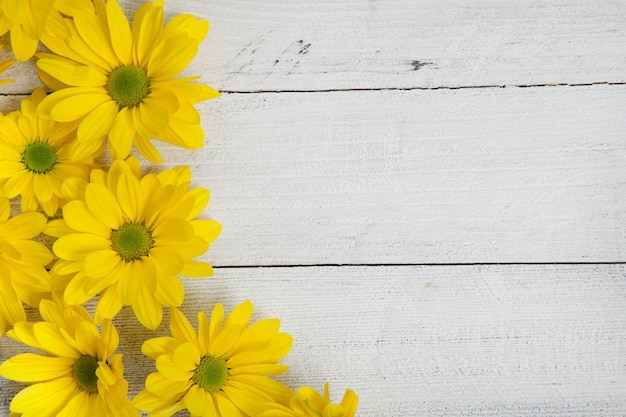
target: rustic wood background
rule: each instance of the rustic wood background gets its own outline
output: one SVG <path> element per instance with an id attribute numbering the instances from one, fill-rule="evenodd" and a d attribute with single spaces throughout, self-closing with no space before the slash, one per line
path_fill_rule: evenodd
<path id="1" fill-rule="evenodd" d="M 186 280 L 185 312 L 210 311 L 217 301 L 229 308 L 248 298 L 255 302 L 255 318 L 279 317 L 296 342 L 285 362 L 291 370 L 279 379 L 294 388 L 306 384 L 320 389 L 328 379 L 336 402 L 347 387 L 360 395 L 359 417 L 458 416 L 626 416 L 626 1 L 531 0 L 511 1 L 471 0 L 166 0 L 166 16 L 190 12 L 211 21 L 211 31 L 186 75 L 202 75 L 202 81 L 224 92 L 221 98 L 199 105 L 206 134 L 206 148 L 193 152 L 162 146 L 167 166 L 190 164 L 196 185 L 210 188 L 213 198 L 204 216 L 220 220 L 225 229 L 205 257 L 217 267 L 211 280 Z M 154 365 L 139 353 L 142 340 L 168 332 L 163 324 L 155 333 L 143 329 L 126 309 L 117 320 L 133 395 Z M 38 84 L 32 62 L 9 70 L 8 74 L 21 80 L 2 89 L 1 111 L 10 111 Z M 0 415 L 8 416 L 8 403 L 20 385 L 0 381 Z M 23 349 L 5 337 L 0 342 L 0 360 Z M 129 16 L 143 1 L 122 0 Z"/>

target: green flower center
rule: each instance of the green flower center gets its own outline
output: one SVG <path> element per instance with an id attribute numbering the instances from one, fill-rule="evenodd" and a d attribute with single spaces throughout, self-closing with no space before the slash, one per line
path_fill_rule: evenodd
<path id="1" fill-rule="evenodd" d="M 197 366 L 191 379 L 196 384 L 209 393 L 214 393 L 220 390 L 228 378 L 228 367 L 225 359 L 209 356 L 203 356 Z"/>
<path id="2" fill-rule="evenodd" d="M 35 141 L 26 146 L 22 154 L 22 162 L 26 167 L 30 171 L 37 174 L 44 174 L 52 170 L 57 161 L 56 153 L 53 147 L 46 143 L 41 141 Z"/>
<path id="3" fill-rule="evenodd" d="M 98 393 L 98 385 L 97 387 L 98 378 L 95 371 L 98 369 L 98 358 L 88 355 L 84 355 L 79 358 L 76 361 L 73 368 L 73 376 L 78 386 L 84 391 L 91 393 Z"/>
<path id="4" fill-rule="evenodd" d="M 139 106 L 150 93 L 150 80 L 147 76 L 146 71 L 141 68 L 132 66 L 123 66 L 116 69 L 110 74 L 107 85 L 107 89 L 110 96 L 116 101 L 120 108 L 129 107 L 134 107 Z"/>
<path id="5" fill-rule="evenodd" d="M 123 260 L 127 262 L 138 260 L 143 256 L 147 256 L 154 244 L 151 230 L 141 223 L 127 223 L 119 229 L 112 231 L 111 237 L 112 249 L 116 251 Z"/>

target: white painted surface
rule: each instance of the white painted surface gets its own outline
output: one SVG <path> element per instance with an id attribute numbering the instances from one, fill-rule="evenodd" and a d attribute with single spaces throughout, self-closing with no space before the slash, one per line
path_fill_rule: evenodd
<path id="1" fill-rule="evenodd" d="M 211 280 L 187 281 L 186 312 L 209 311 L 216 301 L 231 307 L 247 297 L 255 303 L 257 318 L 276 316 L 297 341 L 285 362 L 292 368 L 282 380 L 291 386 L 332 384 L 335 396 L 352 387 L 360 397 L 359 417 L 460 416 L 595 416 L 626 416 L 626 285 L 624 264 L 626 253 L 626 85 L 449 89 L 464 86 L 626 83 L 626 2 L 429 0 L 251 1 L 167 0 L 166 14 L 193 13 L 212 21 L 212 30 L 188 73 L 221 90 L 235 92 L 199 106 L 207 136 L 205 149 L 193 153 L 162 146 L 167 166 L 186 163 L 192 167 L 195 185 L 212 189 L 212 201 L 205 216 L 221 220 L 225 230 L 205 258 L 220 267 Z M 141 329 L 127 310 L 116 320 L 122 331 L 122 348 L 133 393 L 140 389 L 151 362 L 138 353 L 142 340 L 160 334 Z M 21 80 L 1 92 L 27 93 L 38 84 L 31 62 L 7 72 Z M 19 386 L 0 381 L 0 416 L 8 415 L 8 402 Z M 0 360 L 21 349 L 6 338 L 0 339 Z M 1 111 L 13 110 L 21 96 L 0 96 Z M 480 264 L 472 266 L 378 266 L 386 264 Z M 142 1 L 123 0 L 129 15 Z M 308 267 L 254 268 L 263 265 L 313 265 Z M 321 264 L 371 264 L 367 266 L 325 267 Z M 479 265 L 505 263 L 547 263 L 542 265 Z M 584 262 L 615 262 L 619 265 L 580 265 Z M 241 94 L 260 90 L 284 92 Z"/>
<path id="2" fill-rule="evenodd" d="M 360 395 L 359 416 L 409 417 L 414 416 L 595 416 L 620 416 L 626 414 L 624 359 L 626 355 L 626 283 L 624 266 L 476 266 L 392 267 L 233 268 L 218 269 L 211 280 L 186 280 L 187 298 L 183 310 L 193 317 L 198 310 L 210 310 L 215 302 L 222 302 L 228 310 L 247 298 L 255 303 L 255 318 L 280 317 L 282 329 L 292 334 L 295 340 L 293 349 L 284 361 L 291 369 L 280 379 L 292 386 L 307 384 L 319 387 L 328 379 L 337 398 L 349 386 Z M 131 384 L 136 390 L 142 387 L 144 377 L 154 370 L 153 362 L 140 354 L 141 339 L 168 334 L 164 325 L 154 333 L 140 328 L 129 310 L 116 319 L 121 332 L 121 345 Z M 4 339 L 2 358 L 19 351 Z M 5 395 L 15 392 L 18 386 L 4 382 Z"/>
<path id="3" fill-rule="evenodd" d="M 273 90 L 316 90 L 362 88 L 429 88 L 466 86 L 609 82 L 625 82 L 626 5 L 623 0 L 595 1 L 563 0 L 525 0 L 503 1 L 481 0 L 270 0 L 167 0 L 167 14 L 191 13 L 210 20 L 212 28 L 196 60 L 189 68 L 190 73 L 202 74 L 205 82 L 213 83 L 219 90 L 246 91 Z M 129 17 L 143 0 L 121 0 Z M 28 91 L 31 84 L 12 86 L 11 93 Z M 34 72 L 28 77 L 23 77 L 30 84 L 36 78 Z M 14 70 L 23 73 L 24 65 Z"/>

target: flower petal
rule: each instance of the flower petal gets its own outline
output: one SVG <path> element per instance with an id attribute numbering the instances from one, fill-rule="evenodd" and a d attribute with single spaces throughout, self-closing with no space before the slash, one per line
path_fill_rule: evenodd
<path id="1" fill-rule="evenodd" d="M 74 396 L 79 392 L 73 377 L 69 376 L 32 385 L 20 391 L 13 399 L 11 403 L 11 411 L 28 415 L 54 415 L 56 410 L 58 410 L 62 407 Z"/>
<path id="2" fill-rule="evenodd" d="M 142 286 L 137 296 L 132 305 L 133 310 L 138 319 L 144 327 L 153 330 L 157 328 L 161 322 L 163 313 L 162 310 L 162 306 L 151 293 L 149 293 L 146 286 Z"/>
<path id="3" fill-rule="evenodd" d="M 4 377 L 18 382 L 27 383 L 39 382 L 61 377 L 70 374 L 75 361 L 73 358 L 61 357 L 48 357 L 30 353 L 23 353 L 14 356 L 4 361 L 0 367 L 0 375 Z"/>
<path id="4" fill-rule="evenodd" d="M 109 0 L 106 5 L 106 14 L 110 37 L 111 37 L 111 44 L 117 56 L 122 63 L 129 66 L 132 62 L 131 48 L 132 50 L 132 36 L 129 23 L 122 9 L 116 0 Z"/>
<path id="5" fill-rule="evenodd" d="M 118 114 L 117 104 L 112 100 L 104 102 L 91 110 L 81 123 L 77 132 L 77 138 L 79 142 L 99 141 L 110 131 Z"/>
<path id="6" fill-rule="evenodd" d="M 91 183 L 87 185 L 85 192 L 85 198 L 86 204 L 90 212 L 99 220 L 111 229 L 117 229 L 124 224 L 124 220 L 122 211 L 114 195 L 104 185 L 96 183 Z"/>
<path id="7" fill-rule="evenodd" d="M 82 260 L 90 253 L 97 250 L 110 249 L 110 241 L 98 236 L 86 233 L 72 233 L 58 239 L 53 245 L 53 251 L 59 258 L 72 261 Z"/>

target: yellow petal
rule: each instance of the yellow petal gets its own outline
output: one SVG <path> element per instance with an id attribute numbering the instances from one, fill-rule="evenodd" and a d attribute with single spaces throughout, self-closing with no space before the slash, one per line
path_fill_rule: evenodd
<path id="1" fill-rule="evenodd" d="M 216 396 L 218 409 L 221 416 L 238 417 L 243 417 L 242 412 L 233 404 L 231 400 L 226 397 L 223 392 L 218 392 Z"/>
<path id="2" fill-rule="evenodd" d="M 24 62 L 31 58 L 35 53 L 37 47 L 38 41 L 37 39 L 33 39 L 27 34 L 22 25 L 15 25 L 11 30 L 11 48 L 16 58 L 20 61 Z"/>
<path id="3" fill-rule="evenodd" d="M 250 319 L 253 311 L 253 305 L 248 299 L 235 307 L 225 320 L 224 327 L 228 326 L 235 325 L 239 327 L 244 328 L 248 325 Z"/>
<path id="4" fill-rule="evenodd" d="M 106 239 L 110 238 L 112 230 L 101 222 L 89 211 L 85 202 L 81 200 L 76 200 L 68 202 L 63 208 L 63 216 L 67 225 L 75 231 L 94 234 Z"/>
<path id="5" fill-rule="evenodd" d="M 2 160 L 0 163 L 0 177 L 4 178 L 8 178 L 12 176 L 25 169 L 24 163 L 18 161 Z"/>
<path id="6" fill-rule="evenodd" d="M 144 203 L 143 192 L 139 180 L 130 172 L 123 172 L 119 178 L 117 185 L 117 194 L 121 208 L 128 218 L 138 220 L 143 220 L 143 213 Z"/>
<path id="7" fill-rule="evenodd" d="M 56 356 L 75 358 L 80 357 L 80 352 L 72 346 L 70 346 L 61 333 L 58 326 L 52 323 L 46 322 L 38 322 L 33 325 L 33 333 L 40 345 L 45 347 L 46 351 Z"/>
<path id="8" fill-rule="evenodd" d="M 21 264 L 31 266 L 45 266 L 54 259 L 47 247 L 38 242 L 30 240 L 21 240 L 12 242 L 12 247 L 21 254 L 21 258 L 18 263 Z"/>
<path id="9" fill-rule="evenodd" d="M 150 294 L 144 285 L 139 292 L 132 306 L 134 312 L 141 324 L 145 327 L 152 330 L 156 329 L 162 320 L 162 307 L 161 305 L 152 294 Z"/>
<path id="10" fill-rule="evenodd" d="M 142 275 L 146 273 L 145 266 L 149 264 L 141 261 L 132 261 L 124 264 L 124 269 L 119 279 L 117 289 L 118 297 L 124 305 L 129 305 L 133 304 L 139 293 L 140 289 L 142 286 Z"/>
<path id="11" fill-rule="evenodd" d="M 344 409 L 344 417 L 354 417 L 356 413 L 358 404 L 358 398 L 353 390 L 348 389 L 345 392 L 340 404 Z"/>
<path id="12" fill-rule="evenodd" d="M 170 308 L 170 330 L 173 337 L 179 340 L 186 342 L 195 344 L 197 339 L 196 334 L 192 326 L 184 315 L 179 309 L 175 308 Z"/>
<path id="13" fill-rule="evenodd" d="M 224 309 L 222 303 L 217 303 L 214 307 L 211 316 L 209 324 L 209 330 L 210 342 L 212 343 L 218 335 L 221 328 L 224 317 Z"/>
<path id="14" fill-rule="evenodd" d="M 165 274 L 166 275 L 160 275 L 157 281 L 157 287 L 155 293 L 155 295 L 159 302 L 166 306 L 179 306 L 182 304 L 184 297 L 184 288 L 178 276 Z"/>
<path id="15" fill-rule="evenodd" d="M 231 352 L 236 343 L 241 330 L 238 326 L 225 326 L 219 333 L 216 338 L 212 340 L 208 348 L 210 355 L 217 357 L 230 355 Z M 230 361 L 229 364 L 230 367 Z"/>
<path id="16" fill-rule="evenodd" d="M 148 77 L 158 80 L 171 78 L 184 70 L 196 55 L 198 50 L 198 42 L 194 39 L 179 37 L 165 40 L 151 57 L 148 64 Z"/>
<path id="17" fill-rule="evenodd" d="M 94 319 L 95 323 L 100 323 L 104 320 L 113 318 L 121 309 L 123 305 L 119 300 L 116 293 L 116 285 L 113 285 L 105 290 L 100 297 L 97 304 Z"/>
<path id="18" fill-rule="evenodd" d="M 110 274 L 117 267 L 120 262 L 122 262 L 117 252 L 110 249 L 100 250 L 94 251 L 86 255 L 84 259 L 84 271 L 87 276 L 94 278 L 102 278 Z"/>
<path id="19" fill-rule="evenodd" d="M 86 93 L 68 97 L 58 101 L 56 105 L 50 109 L 50 118 L 59 122 L 68 122 L 80 119 L 100 105 L 111 100 L 111 98 L 102 91 L 98 91 L 93 93 Z M 53 93 L 50 97 L 54 95 L 69 90 L 73 88 L 69 88 Z"/>
<path id="20" fill-rule="evenodd" d="M 196 347 L 195 344 L 189 343 L 183 343 L 175 349 L 172 357 L 175 365 L 177 367 L 180 369 L 194 371 L 200 361 L 201 356 Z"/>
<path id="21" fill-rule="evenodd" d="M 158 372 L 155 372 L 148 375 L 145 385 L 150 391 L 150 392 L 166 398 L 176 397 L 180 398 L 183 393 L 190 387 L 192 383 L 191 381 L 183 382 L 175 381 L 165 377 L 164 375 Z"/>
<path id="22" fill-rule="evenodd" d="M 88 16 L 93 14 L 94 12 L 93 4 L 89 1 L 79 0 L 80 1 L 72 0 L 55 0 L 54 6 L 61 12 L 69 16 Z"/>
<path id="23" fill-rule="evenodd" d="M 86 287 L 94 280 L 92 278 L 88 277 L 81 271 L 72 277 L 66 287 L 63 293 L 64 300 L 67 304 L 74 305 L 81 304 L 92 298 L 95 294 L 89 294 Z"/>
<path id="24" fill-rule="evenodd" d="M 122 211 L 115 197 L 108 188 L 101 184 L 91 183 L 87 185 L 85 192 L 85 198 L 86 204 L 90 212 L 100 221 L 110 228 L 115 230 L 122 226 L 125 223 Z"/>
<path id="25" fill-rule="evenodd" d="M 211 393 L 210 395 L 207 391 L 194 384 L 190 388 L 186 394 L 183 401 L 192 416 L 193 415 L 204 416 L 206 409 L 208 403 L 212 403 Z M 224 414 L 225 417 L 229 414 Z"/>
<path id="26" fill-rule="evenodd" d="M 201 42 L 206 36 L 209 30 L 209 22 L 203 19 L 199 19 L 195 16 L 190 14 L 180 14 L 169 20 L 164 30 L 164 37 L 175 36 L 179 36 L 178 32 L 182 32 L 199 42 Z"/>
<path id="27" fill-rule="evenodd" d="M 47 357 L 30 353 L 23 353 L 12 357 L 3 362 L 0 368 L 0 375 L 4 377 L 18 382 L 27 383 L 39 382 L 61 377 L 70 374 L 75 361 L 73 358 L 61 357 Z"/>
<path id="28" fill-rule="evenodd" d="M 162 354 L 167 354 L 172 355 L 177 346 L 182 342 L 172 337 L 155 337 L 157 338 L 152 338 L 145 341 L 142 346 L 142 354 L 143 354 L 155 360 L 159 356 Z"/>
<path id="29" fill-rule="evenodd" d="M 23 193 L 23 192 L 31 187 L 32 181 L 32 176 L 30 172 L 24 170 L 17 173 L 8 180 L 5 185 L 5 193 L 7 197 L 12 198 Z"/>
<path id="30" fill-rule="evenodd" d="M 108 141 L 109 139 L 109 149 L 116 159 L 123 159 L 127 157 L 130 152 L 132 144 L 132 139 L 135 133 L 135 128 L 132 116 L 132 111 L 128 108 L 122 108 L 119 112 L 109 134 Z"/>
<path id="31" fill-rule="evenodd" d="M 106 85 L 107 81 L 106 75 L 94 67 L 76 64 L 71 61 L 61 58 L 56 59 L 44 58 L 37 61 L 38 68 L 65 84 L 72 86 L 95 87 Z"/>
<path id="32" fill-rule="evenodd" d="M 59 258 L 74 261 L 82 260 L 90 253 L 97 250 L 104 250 L 110 248 L 110 241 L 101 237 L 95 235 L 84 233 L 72 233 L 58 239 L 53 245 L 53 251 Z"/>
<path id="33" fill-rule="evenodd" d="M 32 385 L 20 391 L 13 399 L 11 403 L 11 411 L 35 416 L 38 415 L 55 415 L 55 411 L 60 409 L 63 406 L 74 396 L 79 392 L 72 376 L 68 376 Z"/>
<path id="34" fill-rule="evenodd" d="M 46 180 L 44 175 L 35 175 L 33 183 L 34 183 L 34 189 L 36 197 L 42 202 L 46 202 L 50 200 L 53 195 L 53 191 Z"/>
<path id="35" fill-rule="evenodd" d="M 30 239 L 35 237 L 41 233 L 45 227 L 47 219 L 40 213 L 30 212 L 32 213 L 23 213 L 15 216 L 10 219 L 5 224 L 4 230 L 9 233 L 13 239 Z"/>
<path id="36" fill-rule="evenodd" d="M 109 0 L 106 5 L 106 13 L 108 26 L 111 39 L 111 44 L 118 58 L 123 64 L 128 65 L 132 63 L 132 57 L 131 53 L 132 43 L 132 36 L 129 23 L 123 11 L 116 0 Z"/>
<path id="37" fill-rule="evenodd" d="M 193 370 L 182 369 L 178 368 L 174 362 L 172 356 L 166 355 L 162 355 L 157 358 L 155 363 L 158 371 L 168 378 L 175 381 L 180 381 L 180 382 L 188 380 L 193 376 Z"/>
<path id="38" fill-rule="evenodd" d="M 213 275 L 213 269 L 211 265 L 205 262 L 190 260 L 185 260 L 184 266 L 182 270 L 180 271 L 180 275 L 187 277 L 196 278 L 203 278 L 208 277 Z"/>
<path id="39" fill-rule="evenodd" d="M 136 56 L 138 64 L 145 67 L 148 59 L 152 52 L 156 41 L 162 30 L 163 24 L 163 7 L 154 3 L 145 3 L 142 7 L 138 9 L 133 18 L 132 24 L 131 28 Z"/>
<path id="40" fill-rule="evenodd" d="M 187 221 L 180 219 L 170 219 L 160 224 L 154 229 L 153 234 L 156 243 L 155 244 L 159 246 L 168 245 L 172 245 L 189 240 L 194 236 L 194 231 L 192 226 Z"/>
<path id="41" fill-rule="evenodd" d="M 141 154 L 145 158 L 149 161 L 155 164 L 161 164 L 163 161 L 162 157 L 158 151 L 150 141 L 140 134 L 136 134 L 135 139 L 135 145 L 137 149 Z"/>
<path id="42" fill-rule="evenodd" d="M 85 391 L 81 391 L 75 395 L 68 401 L 60 412 L 55 417 L 86 417 L 91 414 L 95 417 L 102 417 L 98 416 L 99 410 L 95 409 L 91 406 L 90 395 Z"/>
<path id="43" fill-rule="evenodd" d="M 161 273 L 167 275 L 173 275 L 175 276 L 180 273 L 184 266 L 182 257 L 180 255 L 175 249 L 162 247 L 155 247 L 150 250 L 150 257 L 155 264 L 157 270 Z"/>
<path id="44" fill-rule="evenodd" d="M 140 116 L 140 120 L 135 119 L 138 124 L 138 131 L 147 138 L 150 138 L 158 136 L 160 132 L 164 131 L 167 128 L 169 120 L 169 113 L 165 105 L 150 95 L 143 102 L 138 108 Z M 139 130 L 139 126 L 144 127 L 143 131 Z"/>
<path id="45" fill-rule="evenodd" d="M 113 100 L 109 100 L 94 108 L 84 119 L 81 123 L 77 132 L 77 138 L 79 142 L 96 141 L 100 141 L 111 129 L 118 113 L 117 105 Z"/>

